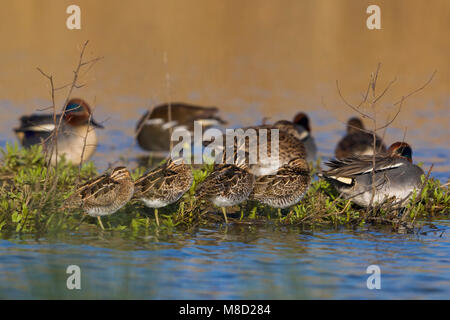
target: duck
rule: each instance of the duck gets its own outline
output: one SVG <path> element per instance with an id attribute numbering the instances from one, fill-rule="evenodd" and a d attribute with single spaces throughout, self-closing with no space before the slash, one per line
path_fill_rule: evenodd
<path id="1" fill-rule="evenodd" d="M 139 146 L 144 150 L 162 154 L 167 153 L 170 149 L 170 137 L 171 131 L 182 130 L 188 130 L 193 136 L 194 125 L 194 121 L 198 121 L 204 129 L 225 124 L 226 122 L 217 115 L 218 111 L 218 107 L 207 107 L 178 102 L 166 103 L 154 107 L 152 111 L 147 111 L 139 120 L 136 127 L 136 138 Z M 171 110 L 171 119 L 169 122 L 169 105 Z"/>
<path id="2" fill-rule="evenodd" d="M 75 189 L 73 193 L 66 199 L 63 205 L 62 209 L 73 209 L 80 208 L 86 212 L 89 216 L 97 217 L 100 227 L 104 229 L 101 219 L 102 216 L 107 216 L 113 214 L 127 204 L 132 198 L 134 191 L 134 182 L 128 169 L 122 165 L 113 169 L 110 173 L 106 173 L 88 181 Z"/>
<path id="3" fill-rule="evenodd" d="M 312 162 L 316 159 L 317 153 L 317 148 L 314 137 L 312 136 L 309 117 L 303 112 L 300 112 L 295 115 L 292 122 L 287 120 L 280 120 L 274 123 L 274 126 L 280 129 L 280 130 L 284 130 L 293 135 L 303 143 L 305 147 L 306 151 L 306 158 L 308 162 Z"/>
<path id="4" fill-rule="evenodd" d="M 278 215 L 281 216 L 281 209 L 292 207 L 301 201 L 308 190 L 311 182 L 310 168 L 306 159 L 302 157 L 292 159 L 286 164 L 279 168 L 275 174 L 261 176 L 256 178 L 253 190 L 249 198 L 278 210 Z"/>
<path id="5" fill-rule="evenodd" d="M 195 195 L 199 200 L 206 199 L 222 209 L 223 216 L 226 224 L 228 223 L 226 208 L 227 207 L 238 205 L 248 199 L 254 185 L 255 177 L 249 172 L 247 167 L 243 164 L 236 165 L 232 164 L 215 164 L 213 172 L 206 177 L 197 187 Z"/>
<path id="6" fill-rule="evenodd" d="M 155 216 L 157 225 L 159 226 L 158 209 L 176 202 L 191 188 L 193 181 L 193 175 L 191 169 L 191 167 L 183 162 L 182 158 L 173 160 L 170 157 L 164 164 L 152 170 L 135 181 L 135 192 L 133 198 L 142 201 L 147 207 L 154 208 Z"/>
<path id="7" fill-rule="evenodd" d="M 376 188 L 372 205 L 380 204 L 389 199 L 395 199 L 393 207 L 402 207 L 412 195 L 414 190 L 418 190 L 421 186 L 422 182 L 421 177 L 424 173 L 423 170 L 412 162 L 412 148 L 407 142 L 395 142 L 389 148 L 385 154 L 375 154 L 375 170 L 374 183 Z M 370 206 L 372 195 L 373 156 L 362 155 L 358 156 L 354 156 L 344 159 L 335 159 L 325 163 L 330 169 L 322 173 L 322 176 L 334 186 L 338 192 L 342 193 L 345 199 L 349 199 L 353 202 L 362 207 L 366 207 Z"/>
<path id="8" fill-rule="evenodd" d="M 78 98 L 74 98 L 69 100 L 64 109 L 63 114 L 56 115 L 56 124 L 58 125 L 62 115 L 61 125 L 58 131 L 57 138 L 58 159 L 64 154 L 65 159 L 75 165 L 77 165 L 90 159 L 96 150 L 98 140 L 95 128 L 104 129 L 103 125 L 95 121 L 92 116 L 92 110 L 85 100 Z M 56 164 L 56 148 L 52 148 L 52 139 L 50 138 L 55 129 L 54 114 L 32 114 L 20 117 L 20 126 L 14 130 L 18 139 L 22 146 L 27 147 L 37 144 L 43 144 L 44 150 L 53 149 L 52 163 Z"/>
<path id="9" fill-rule="evenodd" d="M 306 158 L 306 150 L 304 144 L 292 134 L 274 125 L 258 125 L 241 128 L 242 131 L 248 135 L 255 134 L 256 150 L 250 150 L 251 143 L 242 144 L 235 140 L 233 152 L 233 156 L 229 157 L 225 149 L 223 153 L 223 163 L 241 164 L 245 163 L 248 167 L 249 172 L 255 176 L 260 176 L 273 174 L 282 166 L 286 164 L 291 160 L 297 158 Z M 277 130 L 278 136 L 278 146 L 277 150 L 272 150 L 272 130 Z M 241 156 L 246 159 L 237 159 L 241 151 Z M 278 151 L 278 157 L 276 157 L 273 151 Z M 226 141 L 227 137 L 223 139 Z"/>
<path id="10" fill-rule="evenodd" d="M 353 117 L 348 120 L 347 125 L 347 133 L 338 143 L 335 149 L 335 157 L 338 159 L 343 159 L 347 158 L 351 156 L 366 155 L 372 155 L 378 152 L 386 152 L 386 147 L 382 140 L 379 136 L 376 136 L 376 146 L 374 151 L 373 141 L 373 137 L 372 133 L 368 132 L 365 128 L 361 119 L 357 117 Z"/>

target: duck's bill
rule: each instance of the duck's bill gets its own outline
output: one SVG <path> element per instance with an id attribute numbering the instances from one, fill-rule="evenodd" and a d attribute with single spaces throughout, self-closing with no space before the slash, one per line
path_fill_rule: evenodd
<path id="1" fill-rule="evenodd" d="M 103 125 L 97 122 L 93 119 L 92 120 L 91 118 L 90 123 L 93 127 L 103 129 L 104 127 Z"/>

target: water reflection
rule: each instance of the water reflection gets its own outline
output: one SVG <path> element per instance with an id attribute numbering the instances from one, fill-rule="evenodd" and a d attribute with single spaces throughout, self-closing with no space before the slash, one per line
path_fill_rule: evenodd
<path id="1" fill-rule="evenodd" d="M 275 299 L 346 298 L 358 299 L 373 298 L 446 298 L 450 292 L 450 240 L 445 231 L 450 227 L 450 221 L 440 221 L 438 231 L 433 230 L 421 235 L 394 235 L 384 230 L 349 229 L 327 230 L 306 230 L 296 227 L 255 226 L 239 225 L 220 230 L 214 227 L 190 231 L 180 231 L 158 237 L 138 236 L 132 239 L 127 235 L 105 234 L 72 234 L 62 238 L 33 240 L 29 239 L 5 240 L 0 241 L 0 298 L 127 298 L 150 299 Z M 71 291 L 66 289 L 66 267 L 72 264 L 79 265 L 82 271 L 82 291 Z M 367 290 L 366 285 L 366 267 L 372 264 L 380 265 L 382 275 L 382 290 Z"/>

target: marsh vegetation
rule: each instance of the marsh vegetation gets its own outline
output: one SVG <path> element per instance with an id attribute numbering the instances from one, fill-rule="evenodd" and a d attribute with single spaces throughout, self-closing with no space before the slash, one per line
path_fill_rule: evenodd
<path id="1" fill-rule="evenodd" d="M 34 146 L 28 149 L 20 148 L 16 145 L 7 144 L 6 148 L 1 150 L 0 181 L 0 230 L 3 234 L 12 232 L 41 234 L 49 232 L 65 232 L 78 230 L 85 227 L 97 227 L 97 220 L 84 214 L 81 210 L 61 210 L 62 204 L 78 184 L 98 174 L 93 162 L 86 162 L 80 167 L 71 165 L 63 159 L 56 167 L 47 165 L 41 146 Z M 279 225 L 345 225 L 388 224 L 397 232 L 412 232 L 421 225 L 419 221 L 446 216 L 450 213 L 450 196 L 447 184 L 442 184 L 439 180 L 432 177 L 423 177 L 423 188 L 413 195 L 406 207 L 402 209 L 392 209 L 387 202 L 373 210 L 358 207 L 349 200 L 344 200 L 329 183 L 315 177 L 320 163 L 319 159 L 312 170 L 313 181 L 304 199 L 293 208 L 284 210 L 281 218 L 277 214 L 277 210 L 248 200 L 239 207 L 230 208 L 229 222 L 235 224 L 258 224 L 267 223 Z M 194 182 L 190 190 L 176 203 L 160 210 L 160 228 L 156 224 L 153 211 L 137 201 L 133 201 L 111 216 L 104 218 L 105 228 L 109 230 L 127 230 L 135 232 L 151 232 L 157 230 L 170 230 L 174 228 L 192 228 L 209 224 L 223 224 L 223 219 L 220 209 L 198 200 L 194 196 L 195 188 L 208 174 L 213 168 L 206 164 L 203 168 L 193 169 Z M 134 180 L 144 173 L 147 168 L 140 167 L 132 171 Z"/>

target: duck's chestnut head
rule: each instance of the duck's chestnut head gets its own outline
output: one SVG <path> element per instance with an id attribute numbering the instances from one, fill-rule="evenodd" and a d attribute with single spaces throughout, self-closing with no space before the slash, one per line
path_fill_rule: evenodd
<path id="1" fill-rule="evenodd" d="M 404 142 L 395 142 L 389 147 L 388 152 L 391 156 L 401 157 L 406 159 L 410 162 L 412 162 L 412 149 L 411 147 L 408 143 Z"/>
<path id="2" fill-rule="evenodd" d="M 92 112 L 90 107 L 87 102 L 81 99 L 77 98 L 72 98 L 74 99 L 69 100 L 65 108 L 64 113 L 64 119 L 69 125 L 76 126 L 85 125 L 89 123 L 93 126 L 97 128 L 103 128 L 103 126 L 95 121 L 91 116 Z"/>

